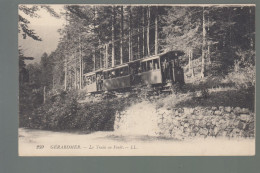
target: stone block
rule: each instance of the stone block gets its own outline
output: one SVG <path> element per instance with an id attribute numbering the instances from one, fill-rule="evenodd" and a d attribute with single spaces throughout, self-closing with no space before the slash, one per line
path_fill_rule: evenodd
<path id="1" fill-rule="evenodd" d="M 217 109 L 217 107 L 212 107 L 211 109 L 214 111 L 218 110 Z"/>
<path id="2" fill-rule="evenodd" d="M 228 107 L 225 107 L 225 111 L 229 113 L 233 110 L 232 109 L 229 105 Z"/>
<path id="3" fill-rule="evenodd" d="M 223 113 L 221 111 L 217 110 L 213 113 L 216 115 L 221 115 Z"/>
<path id="4" fill-rule="evenodd" d="M 240 114 L 241 112 L 241 108 L 239 107 L 235 107 L 233 111 L 235 112 L 233 113 Z"/>
<path id="5" fill-rule="evenodd" d="M 240 114 L 240 120 L 243 121 L 247 122 L 250 121 L 250 117 L 252 117 L 248 114 Z"/>
<path id="6" fill-rule="evenodd" d="M 199 131 L 200 135 L 206 135 L 204 136 L 208 135 L 208 129 L 204 128 L 201 128 Z"/>
<path id="7" fill-rule="evenodd" d="M 224 110 L 224 106 L 219 106 L 219 110 Z"/>
<path id="8" fill-rule="evenodd" d="M 183 125 L 185 129 L 186 128 L 190 126 L 188 125 L 190 124 L 186 123 Z"/>

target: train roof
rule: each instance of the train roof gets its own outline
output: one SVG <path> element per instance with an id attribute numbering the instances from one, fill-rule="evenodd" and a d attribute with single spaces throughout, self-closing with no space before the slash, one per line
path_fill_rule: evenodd
<path id="1" fill-rule="evenodd" d="M 136 60 L 129 62 L 127 63 L 132 63 L 140 61 L 142 62 L 151 60 L 156 59 L 163 56 L 171 55 L 173 58 L 174 59 L 176 59 L 180 56 L 184 55 L 184 52 L 179 50 L 174 50 L 176 51 L 169 51 L 165 52 L 155 55 L 151 56 Z"/>
<path id="2" fill-rule="evenodd" d="M 85 76 L 90 76 L 95 74 L 97 72 L 93 71 L 95 72 L 91 72 L 83 74 Z"/>
<path id="3" fill-rule="evenodd" d="M 102 70 L 103 69 L 98 69 L 98 70 L 90 72 L 83 74 L 85 76 L 90 76 L 96 74 L 97 72 L 101 72 Z"/>
<path id="4" fill-rule="evenodd" d="M 124 64 L 113 67 L 107 68 L 109 69 L 105 69 L 102 71 L 108 71 L 120 68 L 127 67 L 128 65 L 129 64 L 125 63 Z"/>
<path id="5" fill-rule="evenodd" d="M 169 55 L 173 57 L 173 59 L 176 59 L 180 56 L 184 55 L 184 52 L 179 50 L 175 50 L 173 51 L 169 51 L 165 52 L 155 55 L 147 57 L 140 59 L 139 59 L 129 62 L 113 67 L 111 67 L 107 69 L 101 69 L 91 72 L 84 74 L 84 76 L 90 76 L 96 74 L 98 72 L 104 71 L 104 72 L 120 68 L 128 66 L 128 64 L 129 64 L 140 61 L 142 62 L 151 60 L 167 55 L 165 56 Z"/>

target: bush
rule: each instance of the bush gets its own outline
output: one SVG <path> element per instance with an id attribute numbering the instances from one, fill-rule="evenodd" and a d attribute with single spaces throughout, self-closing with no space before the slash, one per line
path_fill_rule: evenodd
<path id="1" fill-rule="evenodd" d="M 55 95 L 55 99 L 49 99 L 46 103 L 35 109 L 26 117 L 27 121 L 23 123 L 23 126 L 31 128 L 41 129 L 56 130 L 85 130 L 89 131 L 108 130 L 113 130 L 116 111 L 122 111 L 128 104 L 127 99 L 123 98 L 112 99 L 106 100 L 99 102 L 80 104 L 77 101 L 78 97 L 78 93 L 75 91 L 63 92 L 57 95 Z"/>
<path id="2" fill-rule="evenodd" d="M 255 51 L 251 50 L 241 51 L 243 50 L 239 50 L 236 52 L 237 58 L 237 59 L 234 63 L 234 67 L 229 73 L 226 78 L 227 78 L 227 80 L 233 83 L 234 83 L 237 88 L 244 88 L 246 89 L 251 87 L 255 87 L 256 74 L 255 67 Z"/>
<path id="3" fill-rule="evenodd" d="M 226 79 L 231 82 L 234 83 L 237 88 L 246 88 L 255 87 L 255 82 L 256 78 L 255 67 L 254 65 L 248 65 L 244 67 L 240 67 L 234 66 L 237 68 L 235 69 L 227 75 Z"/>

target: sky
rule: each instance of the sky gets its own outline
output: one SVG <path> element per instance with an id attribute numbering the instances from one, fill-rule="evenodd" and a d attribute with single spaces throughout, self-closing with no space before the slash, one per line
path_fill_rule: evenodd
<path id="1" fill-rule="evenodd" d="M 18 34 L 18 43 L 19 47 L 21 47 L 25 56 L 30 56 L 36 58 L 32 61 L 28 61 L 27 63 L 30 63 L 39 62 L 42 55 L 45 51 L 49 56 L 50 53 L 56 49 L 60 36 L 58 32 L 58 29 L 62 29 L 65 24 L 65 20 L 63 17 L 59 18 L 56 18 L 52 16 L 45 10 L 40 8 L 40 10 L 36 13 L 41 17 L 39 18 L 32 18 L 28 16 L 23 14 L 23 12 L 19 12 L 20 16 L 21 15 L 30 21 L 29 28 L 34 30 L 34 32 L 43 40 L 41 41 L 36 41 L 28 37 L 27 36 L 24 40 L 21 33 Z M 63 5 L 50 5 L 52 9 L 59 13 L 63 11 Z"/>

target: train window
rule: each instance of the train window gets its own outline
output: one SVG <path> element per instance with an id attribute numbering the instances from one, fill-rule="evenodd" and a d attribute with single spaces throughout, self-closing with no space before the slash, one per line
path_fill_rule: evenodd
<path id="1" fill-rule="evenodd" d="M 94 74 L 92 77 L 92 82 L 93 84 L 96 80 L 96 76 Z"/>
<path id="2" fill-rule="evenodd" d="M 88 77 L 86 77 L 86 85 L 90 85 L 91 83 L 91 79 L 88 75 Z"/>
<path id="3" fill-rule="evenodd" d="M 111 71 L 110 72 L 110 78 L 115 78 L 116 74 L 115 70 Z"/>
<path id="4" fill-rule="evenodd" d="M 152 70 L 153 70 L 153 64 L 152 60 L 148 61 L 147 62 L 147 71 Z"/>
<path id="5" fill-rule="evenodd" d="M 104 72 L 103 71 L 104 79 L 108 79 L 108 72 Z"/>
<path id="6" fill-rule="evenodd" d="M 143 72 L 147 71 L 146 64 L 146 62 L 143 62 L 141 63 L 142 71 Z"/>
<path id="7" fill-rule="evenodd" d="M 154 70 L 159 69 L 159 64 L 158 59 L 154 59 L 153 62 L 153 68 Z"/>
<path id="8" fill-rule="evenodd" d="M 120 69 L 117 69 L 114 71 L 115 73 L 114 77 L 119 77 L 120 75 Z"/>
<path id="9" fill-rule="evenodd" d="M 123 69 L 122 67 L 123 76 L 129 75 L 128 74 L 128 67 L 124 67 Z"/>

